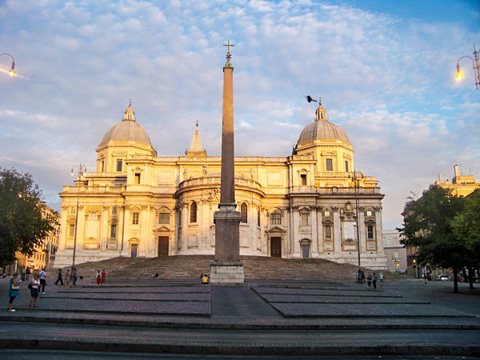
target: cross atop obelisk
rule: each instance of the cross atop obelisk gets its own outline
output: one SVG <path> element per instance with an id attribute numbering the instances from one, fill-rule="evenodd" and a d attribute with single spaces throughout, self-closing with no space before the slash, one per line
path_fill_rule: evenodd
<path id="1" fill-rule="evenodd" d="M 228 41 L 227 46 L 227 61 L 223 69 L 224 75 L 223 102 L 222 129 L 221 185 L 221 192 L 219 210 L 214 214 L 215 228 L 215 259 L 211 266 L 211 274 L 210 279 L 212 284 L 219 284 L 223 285 L 244 283 L 244 269 L 239 256 L 239 226 L 241 215 L 236 209 L 235 194 L 234 145 L 234 119 L 233 96 L 233 67 L 230 62 L 231 56 L 230 51 L 230 47 L 235 46 Z"/>
<path id="2" fill-rule="evenodd" d="M 224 67 L 233 68 L 232 64 L 230 62 L 231 56 L 230 51 L 230 47 L 234 47 L 234 44 L 230 44 L 230 39 L 229 41 L 228 39 L 227 44 L 222 45 L 227 47 L 227 52 L 226 57 L 227 61 Z"/>

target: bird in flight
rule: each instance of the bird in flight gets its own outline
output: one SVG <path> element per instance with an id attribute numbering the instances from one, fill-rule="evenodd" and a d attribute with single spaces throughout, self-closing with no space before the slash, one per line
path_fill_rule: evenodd
<path id="1" fill-rule="evenodd" d="M 305 96 L 307 100 L 309 103 L 313 101 L 313 102 L 317 102 L 317 100 L 315 100 L 310 96 Z"/>

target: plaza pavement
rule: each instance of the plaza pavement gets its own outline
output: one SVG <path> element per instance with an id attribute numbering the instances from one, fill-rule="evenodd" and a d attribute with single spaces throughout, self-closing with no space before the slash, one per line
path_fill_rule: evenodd
<path id="1" fill-rule="evenodd" d="M 273 280 L 247 280 L 245 286 L 219 286 L 201 285 L 199 280 L 109 279 L 105 286 L 98 286 L 88 279 L 80 280 L 75 288 L 65 289 L 55 286 L 50 279 L 45 295 L 40 295 L 37 308 L 29 308 L 29 292 L 25 283 L 21 285 L 21 293 L 14 303 L 17 313 L 6 312 L 8 301 L 8 279 L 0 279 L 1 300 L 5 305 L 5 311 L 0 312 L 0 348 L 70 349 L 116 351 L 223 354 L 283 354 L 300 355 L 345 354 L 449 354 L 467 356 L 480 356 L 480 290 L 468 290 L 468 284 L 460 284 L 460 294 L 452 294 L 452 282 L 429 282 L 426 286 L 421 280 L 407 279 L 378 283 L 377 290 L 352 282 Z M 103 336 L 89 336 L 98 331 Z"/>

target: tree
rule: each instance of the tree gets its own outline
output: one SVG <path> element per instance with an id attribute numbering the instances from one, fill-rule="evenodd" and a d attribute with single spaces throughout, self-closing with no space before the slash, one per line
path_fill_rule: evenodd
<path id="1" fill-rule="evenodd" d="M 453 219 L 462 211 L 464 204 L 464 199 L 452 195 L 449 189 L 442 188 L 436 185 L 432 185 L 428 190 L 424 191 L 421 197 L 417 200 L 411 199 L 405 205 L 403 228 L 399 229 L 403 238 L 402 242 L 407 246 L 418 247 L 417 258 L 420 263 L 428 263 L 434 266 L 446 268 L 452 268 L 454 277 L 454 292 L 458 292 L 458 286 L 457 277 L 458 271 L 466 265 L 466 259 L 470 258 L 470 253 L 466 246 L 462 238 L 458 236 L 453 227 Z"/>
<path id="2" fill-rule="evenodd" d="M 463 239 L 466 247 L 471 255 L 467 264 L 469 271 L 470 288 L 473 288 L 473 276 L 474 270 L 480 268 L 480 190 L 479 188 L 465 198 L 465 206 L 462 212 L 457 215 L 453 220 L 452 224 L 457 237 Z"/>
<path id="3" fill-rule="evenodd" d="M 33 254 L 35 246 L 40 245 L 49 233 L 54 230 L 57 220 L 46 212 L 42 211 L 45 206 L 41 199 L 42 192 L 34 182 L 30 174 L 22 174 L 13 169 L 8 170 L 0 167 L 0 266 L 4 266 L 11 263 L 15 260 L 15 252 L 18 251 L 28 256 Z"/>

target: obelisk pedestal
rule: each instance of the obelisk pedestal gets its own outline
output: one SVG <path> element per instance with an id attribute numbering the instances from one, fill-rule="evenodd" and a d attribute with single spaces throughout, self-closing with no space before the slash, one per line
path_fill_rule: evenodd
<path id="1" fill-rule="evenodd" d="M 213 284 L 223 285 L 244 284 L 244 270 L 243 263 L 240 262 L 239 249 L 239 227 L 241 215 L 236 209 L 235 196 L 234 159 L 234 123 L 233 100 L 233 67 L 230 62 L 231 56 L 228 49 L 227 56 L 227 61 L 224 68 L 223 111 L 222 126 L 221 193 L 219 209 L 214 215 L 215 229 L 215 260 L 211 265 L 210 282 Z M 227 47 L 233 46 L 229 41 Z"/>

